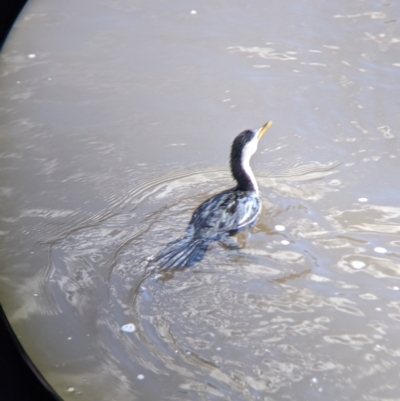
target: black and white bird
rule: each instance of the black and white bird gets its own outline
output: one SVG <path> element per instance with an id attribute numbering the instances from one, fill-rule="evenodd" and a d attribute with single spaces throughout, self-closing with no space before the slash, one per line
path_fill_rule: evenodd
<path id="1" fill-rule="evenodd" d="M 237 183 L 235 187 L 224 191 L 206 200 L 194 211 L 183 238 L 177 240 L 170 243 L 155 256 L 153 260 L 160 269 L 171 269 L 191 266 L 202 259 L 210 243 L 214 241 L 229 242 L 229 237 L 246 227 L 254 224 L 261 210 L 258 187 L 255 177 L 250 166 L 250 159 L 257 149 L 258 142 L 267 129 L 273 124 L 271 120 L 260 128 L 252 130 L 246 130 L 237 135 L 232 144 L 230 158 L 230 166 L 233 177 Z"/>

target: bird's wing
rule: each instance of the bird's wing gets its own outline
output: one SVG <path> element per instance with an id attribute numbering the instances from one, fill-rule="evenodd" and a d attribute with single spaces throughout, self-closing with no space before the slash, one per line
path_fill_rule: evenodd
<path id="1" fill-rule="evenodd" d="M 232 190 L 228 190 L 217 195 L 207 200 L 200 205 L 193 214 L 192 218 L 189 224 L 194 226 L 195 230 L 201 235 L 212 235 L 239 229 L 252 223 L 257 215 L 260 206 L 257 197 L 249 197 L 248 193 Z"/>

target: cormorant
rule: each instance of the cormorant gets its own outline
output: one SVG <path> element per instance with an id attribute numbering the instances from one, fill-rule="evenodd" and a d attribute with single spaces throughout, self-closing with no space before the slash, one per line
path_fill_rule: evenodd
<path id="1" fill-rule="evenodd" d="M 206 200 L 194 211 L 183 238 L 171 242 L 154 257 L 153 261 L 162 269 L 181 268 L 192 265 L 201 260 L 211 242 L 216 241 L 224 241 L 245 227 L 254 224 L 260 212 L 261 208 L 257 183 L 249 163 L 252 156 L 257 149 L 258 141 L 271 125 L 273 121 L 269 121 L 260 128 L 252 130 L 246 130 L 237 135 L 232 144 L 230 158 L 230 166 L 233 177 L 237 183 L 235 187 L 224 191 Z"/>

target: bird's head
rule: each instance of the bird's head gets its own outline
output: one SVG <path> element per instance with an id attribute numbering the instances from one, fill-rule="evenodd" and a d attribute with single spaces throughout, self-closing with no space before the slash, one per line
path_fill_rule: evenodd
<path id="1" fill-rule="evenodd" d="M 252 155 L 257 151 L 258 142 L 263 135 L 272 124 L 272 121 L 269 121 L 260 128 L 250 130 L 246 130 L 240 133 L 234 140 L 232 146 L 232 154 L 241 155 L 241 160 L 249 160 Z"/>

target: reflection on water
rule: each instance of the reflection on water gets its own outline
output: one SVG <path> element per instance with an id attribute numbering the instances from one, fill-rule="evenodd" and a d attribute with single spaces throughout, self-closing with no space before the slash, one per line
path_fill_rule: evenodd
<path id="1" fill-rule="evenodd" d="M 400 5 L 380 2 L 322 2 L 317 6 L 292 2 L 285 11 L 278 2 L 228 3 L 217 7 L 212 1 L 189 7 L 176 0 L 165 4 L 103 0 L 86 9 L 47 2 L 27 4 L 0 58 L 2 135 L 0 139 L 0 228 L 2 263 L 0 275 L 0 299 L 22 343 L 42 372 L 64 399 L 155 400 L 274 400 L 279 399 L 398 400 L 400 293 L 400 208 L 398 204 L 399 148 L 397 138 L 400 126 L 397 102 L 400 35 L 397 20 Z M 201 263 L 179 272 L 154 272 L 149 258 L 170 241 L 181 236 L 196 205 L 233 183 L 224 164 L 232 138 L 242 129 L 257 126 L 271 118 L 275 126 L 262 140 L 252 163 L 259 183 L 263 208 L 256 226 L 238 235 L 241 249 L 230 249 L 218 243 L 212 245 Z"/>

